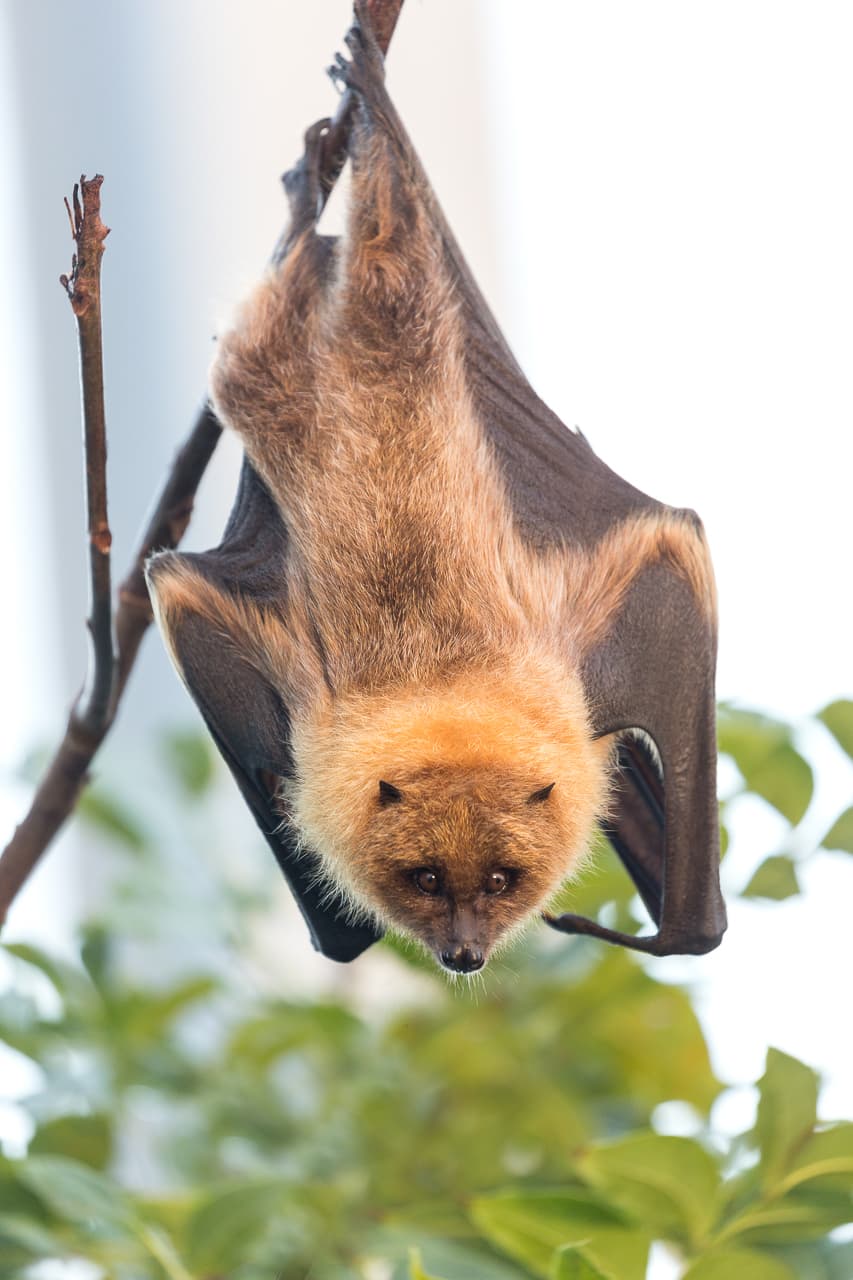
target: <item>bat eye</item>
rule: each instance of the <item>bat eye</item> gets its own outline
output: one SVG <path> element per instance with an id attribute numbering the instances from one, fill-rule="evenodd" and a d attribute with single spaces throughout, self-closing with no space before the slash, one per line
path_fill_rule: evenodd
<path id="1" fill-rule="evenodd" d="M 439 878 L 436 872 L 429 868 L 420 868 L 415 871 L 413 876 L 414 882 L 419 891 L 429 896 L 436 896 L 440 891 L 440 883 Z"/>
<path id="2" fill-rule="evenodd" d="M 507 871 L 501 870 L 496 870 L 489 874 L 486 884 L 486 892 L 491 895 L 497 895 L 505 891 L 509 886 L 511 877 Z"/>

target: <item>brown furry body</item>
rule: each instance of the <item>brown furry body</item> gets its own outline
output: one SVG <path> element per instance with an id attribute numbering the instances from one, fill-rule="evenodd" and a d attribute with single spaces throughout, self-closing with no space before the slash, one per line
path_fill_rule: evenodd
<path id="1" fill-rule="evenodd" d="M 561 548 L 543 554 L 526 544 L 516 526 L 504 479 L 467 390 L 457 300 L 425 192 L 382 123 L 382 102 L 362 98 L 352 146 L 353 182 L 347 235 L 336 245 L 318 235 L 299 192 L 286 255 L 257 288 L 219 346 L 210 381 L 217 415 L 236 432 L 281 513 L 289 534 L 286 608 L 274 611 L 223 593 L 177 558 L 159 557 L 150 575 L 164 632 L 187 608 L 206 615 L 275 687 L 290 712 L 296 779 L 281 792 L 281 815 L 321 858 L 326 877 L 351 905 L 415 935 L 453 969 L 478 968 L 496 943 L 543 905 L 578 862 L 607 803 L 608 747 L 593 740 L 579 672 L 586 651 L 607 630 L 619 600 L 641 567 L 664 559 L 706 596 L 708 568 L 701 538 L 683 522 L 641 517 L 616 529 L 593 554 Z"/>

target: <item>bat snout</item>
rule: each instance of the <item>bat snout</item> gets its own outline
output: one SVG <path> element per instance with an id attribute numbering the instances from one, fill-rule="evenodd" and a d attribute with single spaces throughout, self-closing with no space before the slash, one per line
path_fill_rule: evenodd
<path id="1" fill-rule="evenodd" d="M 440 963 L 447 969 L 453 972 L 464 973 L 474 972 L 482 968 L 485 962 L 485 956 L 479 948 L 467 944 L 463 944 L 458 946 L 442 949 L 439 954 Z"/>

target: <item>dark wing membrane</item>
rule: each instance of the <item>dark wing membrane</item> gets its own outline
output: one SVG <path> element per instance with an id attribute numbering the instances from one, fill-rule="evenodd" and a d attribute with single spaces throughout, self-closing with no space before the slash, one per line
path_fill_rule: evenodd
<path id="1" fill-rule="evenodd" d="M 618 743 L 616 759 L 617 778 L 612 815 L 602 823 L 603 830 L 630 874 L 655 925 L 660 926 L 662 901 L 664 828 L 665 818 L 663 780 L 648 747 L 638 738 L 626 736 Z"/>
<path id="2" fill-rule="evenodd" d="M 298 852 L 274 805 L 273 789 L 275 778 L 293 776 L 289 715 L 277 692 L 261 677 L 202 615 L 186 612 L 170 628 L 170 636 L 185 682 L 256 821 L 280 865 L 307 924 L 314 945 L 323 955 L 338 961 L 351 961 L 382 935 L 376 928 L 349 922 L 341 910 L 317 884 L 317 858 L 309 852 Z M 267 491 L 248 462 L 244 461 L 238 494 L 220 547 L 182 558 L 223 592 L 240 594 L 286 611 L 286 529 Z"/>
<path id="3" fill-rule="evenodd" d="M 632 743 L 625 774 L 615 782 L 622 785 L 614 821 L 618 841 L 630 847 L 629 860 L 619 851 L 654 917 L 655 901 L 648 888 L 649 877 L 657 881 L 659 931 L 650 937 L 632 938 L 604 930 L 601 926 L 568 915 L 550 923 L 565 931 L 590 933 L 656 954 L 707 952 L 719 944 L 727 922 L 719 884 L 719 834 L 716 789 L 716 712 L 714 690 L 716 639 L 713 621 L 688 583 L 661 563 L 653 563 L 638 573 L 605 640 L 590 654 L 582 674 L 600 733 L 615 733 L 630 727 L 642 728 L 653 740 L 661 759 L 663 775 L 663 824 L 660 820 L 660 792 L 649 771 L 650 758 L 640 742 Z"/>

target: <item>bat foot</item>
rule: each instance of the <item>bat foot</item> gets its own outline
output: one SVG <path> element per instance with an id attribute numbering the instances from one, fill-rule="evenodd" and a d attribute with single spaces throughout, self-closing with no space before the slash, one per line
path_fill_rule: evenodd
<path id="1" fill-rule="evenodd" d="M 369 19 L 368 7 L 363 1 L 357 0 L 354 6 L 355 19 L 344 39 L 351 56 L 348 60 L 342 53 L 336 53 L 333 65 L 329 67 L 329 74 L 335 84 L 342 90 L 348 89 L 364 97 L 369 97 L 372 86 L 384 83 L 384 57 L 374 35 Z"/>
<path id="2" fill-rule="evenodd" d="M 298 162 L 281 177 L 291 211 L 291 234 L 305 229 L 315 223 L 323 207 L 322 175 L 324 140 L 332 122 L 326 117 L 309 127 L 304 136 L 304 151 Z"/>

